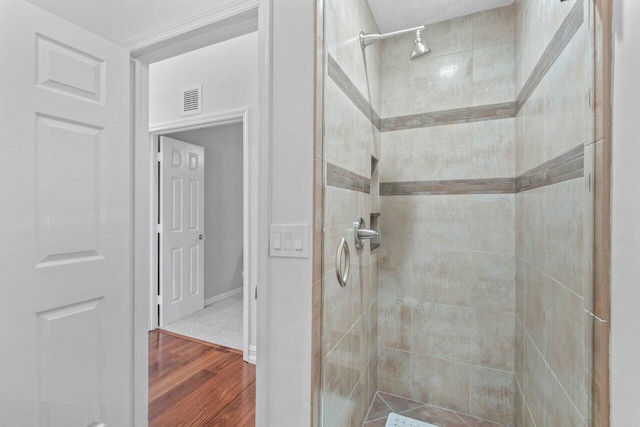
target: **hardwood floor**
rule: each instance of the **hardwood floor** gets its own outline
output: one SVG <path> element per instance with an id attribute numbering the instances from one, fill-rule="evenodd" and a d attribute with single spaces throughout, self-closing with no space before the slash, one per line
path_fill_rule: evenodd
<path id="1" fill-rule="evenodd" d="M 185 338 L 163 331 L 156 330 L 149 333 L 149 427 L 205 426 L 236 427 L 254 426 L 255 410 L 255 366 L 244 362 L 241 352 Z"/>

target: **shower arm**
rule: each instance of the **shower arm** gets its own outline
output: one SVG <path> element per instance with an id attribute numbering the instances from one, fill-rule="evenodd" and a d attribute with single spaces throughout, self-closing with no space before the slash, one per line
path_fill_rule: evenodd
<path id="1" fill-rule="evenodd" d="M 359 36 L 361 45 L 363 49 L 370 45 L 374 44 L 382 40 L 399 36 L 407 33 L 414 32 L 420 32 L 425 30 L 426 26 L 421 26 L 417 27 L 381 34 L 368 34 L 361 31 Z"/>

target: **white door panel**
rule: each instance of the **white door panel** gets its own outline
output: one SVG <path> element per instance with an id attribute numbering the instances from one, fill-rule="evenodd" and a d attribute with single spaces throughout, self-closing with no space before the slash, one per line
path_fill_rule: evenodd
<path id="1" fill-rule="evenodd" d="M 130 61 L 127 51 L 21 0 L 0 1 L 0 175 L 3 188 L 0 203 L 0 335 L 0 426 L 87 426 L 92 425 L 131 426 L 132 335 L 131 230 Z"/>
<path id="2" fill-rule="evenodd" d="M 161 312 L 160 325 L 164 326 L 192 313 L 204 309 L 204 291 L 203 287 L 204 271 L 204 241 L 200 239 L 200 235 L 204 235 L 203 221 L 204 217 L 204 148 L 168 137 L 161 137 L 162 163 L 161 190 L 161 221 L 163 225 L 161 251 Z"/>

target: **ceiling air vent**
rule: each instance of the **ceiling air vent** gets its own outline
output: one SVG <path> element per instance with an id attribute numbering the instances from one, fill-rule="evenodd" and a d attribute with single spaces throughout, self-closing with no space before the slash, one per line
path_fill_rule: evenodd
<path id="1" fill-rule="evenodd" d="M 202 112 L 202 85 L 196 85 L 183 89 L 182 96 L 182 116 L 188 115 L 197 114 Z"/>

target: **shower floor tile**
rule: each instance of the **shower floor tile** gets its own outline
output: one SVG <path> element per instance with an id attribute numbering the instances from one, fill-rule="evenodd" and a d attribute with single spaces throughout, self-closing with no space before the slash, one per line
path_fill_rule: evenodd
<path id="1" fill-rule="evenodd" d="M 374 397 L 363 427 L 384 427 L 386 423 L 388 415 L 393 412 L 402 415 L 406 417 L 436 425 L 440 427 L 504 427 L 502 425 L 444 409 L 380 392 L 378 392 Z"/>

